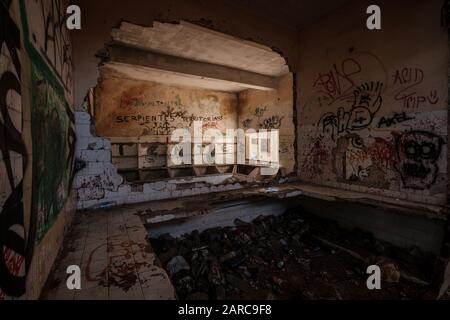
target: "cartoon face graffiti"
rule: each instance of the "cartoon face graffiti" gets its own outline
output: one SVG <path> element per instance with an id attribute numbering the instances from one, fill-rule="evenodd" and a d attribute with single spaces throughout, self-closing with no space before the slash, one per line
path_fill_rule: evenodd
<path id="1" fill-rule="evenodd" d="M 430 188 L 436 181 L 438 175 L 439 169 L 437 162 L 440 156 L 444 142 L 442 138 L 432 133 L 423 131 L 412 131 L 403 134 L 397 138 L 396 145 L 398 161 L 394 166 L 401 176 L 404 187 L 414 189 L 421 190 Z"/>

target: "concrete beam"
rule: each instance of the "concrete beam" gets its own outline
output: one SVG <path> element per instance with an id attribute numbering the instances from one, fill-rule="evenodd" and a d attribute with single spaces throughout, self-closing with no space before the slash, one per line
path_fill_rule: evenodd
<path id="1" fill-rule="evenodd" d="M 207 79 L 224 81 L 247 88 L 262 90 L 274 90 L 278 88 L 278 82 L 277 78 L 228 67 L 186 59 L 178 57 L 161 54 L 119 44 L 114 43 L 109 46 L 110 60 L 111 62 L 143 67 L 165 71 Z"/>

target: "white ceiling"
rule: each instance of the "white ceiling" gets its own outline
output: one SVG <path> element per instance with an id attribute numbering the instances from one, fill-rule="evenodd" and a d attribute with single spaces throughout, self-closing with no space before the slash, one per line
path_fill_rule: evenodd
<path id="1" fill-rule="evenodd" d="M 200 62 L 228 67 L 276 78 L 288 73 L 289 69 L 284 58 L 269 48 L 252 42 L 246 41 L 193 24 L 182 21 L 178 24 L 154 22 L 153 27 L 144 27 L 124 22 L 117 28 L 112 30 L 112 38 L 114 43 L 143 50 Z M 108 62 L 101 68 L 102 76 L 106 75 L 176 85 L 199 87 L 207 89 L 230 92 L 238 92 L 248 89 L 245 85 L 224 80 L 213 79 L 163 70 L 130 65 L 120 63 Z"/>

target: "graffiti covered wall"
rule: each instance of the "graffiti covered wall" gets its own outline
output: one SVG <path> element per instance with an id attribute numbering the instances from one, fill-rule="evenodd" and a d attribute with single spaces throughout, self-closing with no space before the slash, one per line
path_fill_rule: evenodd
<path id="1" fill-rule="evenodd" d="M 295 153 L 294 149 L 295 139 L 295 128 L 293 120 L 294 92 L 293 78 L 292 74 L 288 74 L 280 79 L 278 89 L 274 91 L 248 90 L 244 91 L 239 94 L 239 127 L 245 129 L 253 129 L 258 130 L 262 129 L 271 130 L 279 130 L 280 148 L 279 153 L 280 165 L 280 169 L 283 175 L 288 175 L 294 171 L 295 161 Z"/>
<path id="2" fill-rule="evenodd" d="M 369 31 L 362 27 L 366 18 L 363 14 L 364 3 L 348 7 L 321 21 L 302 33 L 299 81 L 299 175 L 303 181 L 340 188 L 435 204 L 445 204 L 447 179 L 447 86 L 448 52 L 446 32 L 440 26 L 440 2 L 413 1 L 415 5 L 407 6 L 382 0 L 384 28 L 392 31 Z M 403 21 L 401 17 L 409 17 Z"/>
<path id="3" fill-rule="evenodd" d="M 36 213 L 36 239 L 40 242 L 54 222 L 69 196 L 71 185 L 75 143 L 74 114 L 71 109 L 72 99 L 72 52 L 69 33 L 65 24 L 66 9 L 69 1 L 49 0 L 40 1 L 25 1 L 26 18 L 24 22 L 24 39 L 28 48 L 31 69 L 30 73 L 31 85 L 31 130 L 33 142 L 33 146 L 40 146 L 33 149 L 32 211 Z"/>
<path id="4" fill-rule="evenodd" d="M 176 128 L 192 128 L 194 121 L 202 121 L 204 130 L 212 128 L 225 133 L 227 129 L 235 129 L 237 125 L 237 96 L 232 94 L 199 89 L 176 87 L 149 82 L 110 78 L 102 79 L 96 89 L 96 104 L 95 108 L 96 122 L 96 130 L 99 135 L 106 137 L 169 137 Z"/>
<path id="5" fill-rule="evenodd" d="M 0 8 L 0 113 L 0 229 L 0 300 L 5 296 L 5 292 L 18 297 L 24 293 L 25 283 L 25 251 L 26 247 L 25 238 L 23 191 L 23 168 L 27 166 L 28 158 L 27 151 L 22 135 L 23 131 L 21 73 L 22 64 L 21 53 L 23 49 L 21 42 L 19 6 L 11 1 L 0 1 Z"/>
<path id="6" fill-rule="evenodd" d="M 0 249 L 0 300 L 12 298 L 26 297 L 37 298 L 59 249 L 64 231 L 71 220 L 67 218 L 74 204 L 68 203 L 71 185 L 75 136 L 73 128 L 73 114 L 71 110 L 72 88 L 71 77 L 72 67 L 70 57 L 71 48 L 67 31 L 65 27 L 65 14 L 66 2 L 53 0 L 30 1 L 16 0 L 1 0 L 0 5 L 0 41 L 1 45 L 0 64 L 0 111 Z"/>

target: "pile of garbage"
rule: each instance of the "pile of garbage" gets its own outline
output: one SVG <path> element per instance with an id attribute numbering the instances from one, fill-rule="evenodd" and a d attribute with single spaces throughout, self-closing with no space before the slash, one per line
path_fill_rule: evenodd
<path id="1" fill-rule="evenodd" d="M 179 238 L 174 238 L 167 234 L 151 241 L 152 245 L 162 264 L 171 278 L 180 300 L 220 300 L 311 299 L 393 299 L 411 297 L 415 298 L 424 292 L 419 285 L 401 282 L 397 265 L 388 259 L 379 259 L 374 262 L 366 261 L 360 253 L 368 250 L 378 257 L 392 249 L 385 244 L 376 240 L 369 234 L 358 231 L 350 233 L 342 230 L 332 223 L 327 225 L 299 214 L 299 210 L 291 210 L 280 216 L 260 216 L 251 223 L 236 220 L 233 227 L 208 229 L 202 232 L 194 231 Z M 367 276 L 365 267 L 369 263 L 382 263 L 381 267 L 388 269 L 385 290 L 370 293 L 366 285 Z M 357 242 L 357 252 L 350 251 L 317 237 L 317 233 L 346 245 Z M 344 233 L 346 238 L 340 239 Z"/>

